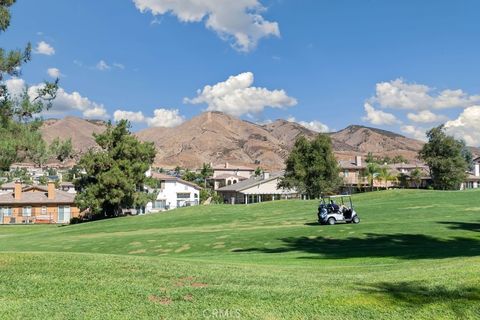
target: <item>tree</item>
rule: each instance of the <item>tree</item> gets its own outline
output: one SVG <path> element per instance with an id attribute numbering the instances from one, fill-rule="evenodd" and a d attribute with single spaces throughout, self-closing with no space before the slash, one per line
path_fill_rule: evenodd
<path id="1" fill-rule="evenodd" d="M 284 177 L 281 179 L 278 186 L 285 189 L 295 189 L 301 194 L 305 195 L 310 199 L 318 198 L 323 194 L 330 193 L 336 191 L 341 183 L 341 179 L 339 175 L 339 167 L 334 155 L 331 140 L 329 136 L 320 133 L 313 141 L 308 141 L 305 137 L 301 136 L 297 139 L 293 148 L 286 161 L 286 168 Z"/>
<path id="2" fill-rule="evenodd" d="M 148 202 L 149 196 L 144 191 L 145 174 L 152 164 L 156 153 L 153 143 L 140 142 L 129 132 L 129 121 L 122 120 L 115 126 L 108 124 L 106 131 L 101 134 L 94 134 L 95 140 L 102 150 L 98 151 L 91 150 L 82 157 L 78 164 L 87 172 L 74 182 L 79 191 L 75 200 L 81 210 L 89 209 L 91 214 L 99 216 L 103 215 L 107 217 L 118 216 L 125 208 L 135 208 L 143 206 Z"/>
<path id="3" fill-rule="evenodd" d="M 258 176 L 262 175 L 263 170 L 262 169 L 261 167 L 257 167 L 255 170 L 254 175 L 258 177 Z"/>
<path id="4" fill-rule="evenodd" d="M 364 170 L 361 171 L 361 177 L 362 177 L 367 180 L 367 181 L 370 186 L 370 190 L 373 191 L 374 187 L 374 181 L 378 175 L 380 170 L 380 168 L 378 164 L 374 162 L 369 162 Z"/>
<path id="5" fill-rule="evenodd" d="M 410 172 L 410 181 L 414 183 L 415 187 L 418 189 L 420 186 L 422 179 L 422 173 L 420 169 L 416 168 Z"/>
<path id="6" fill-rule="evenodd" d="M 73 148 L 71 139 L 68 139 L 62 142 L 59 138 L 55 138 L 52 142 L 49 147 L 49 151 L 50 155 L 54 156 L 57 160 L 61 161 L 62 163 L 71 156 L 73 152 Z"/>
<path id="7" fill-rule="evenodd" d="M 389 188 L 388 187 L 388 181 L 391 181 L 395 179 L 396 178 L 391 172 L 387 166 L 383 166 L 379 168 L 377 176 L 377 179 L 384 183 L 385 189 Z"/>
<path id="8" fill-rule="evenodd" d="M 464 156 L 463 152 L 465 148 L 465 144 L 446 134 L 443 124 L 428 131 L 427 134 L 428 141 L 423 147 L 419 154 L 420 158 L 425 161 L 429 167 L 434 189 L 449 190 L 458 189 L 460 185 L 466 178 L 466 171 L 468 168 L 468 164 Z"/>
<path id="9" fill-rule="evenodd" d="M 202 168 L 200 174 L 204 181 L 204 188 L 208 187 L 207 186 L 207 179 L 211 177 L 212 176 L 214 172 L 213 169 L 210 164 L 204 163 L 203 162 Z"/>
<path id="10" fill-rule="evenodd" d="M 12 163 L 16 161 L 22 161 L 29 156 L 33 156 L 35 161 L 40 162 L 44 160 L 44 150 L 37 143 L 43 140 L 38 130 L 41 124 L 40 119 L 35 116 L 42 111 L 51 107 L 52 102 L 55 98 L 58 87 L 58 79 L 52 83 L 46 82 L 35 91 L 24 88 L 23 92 L 17 96 L 12 96 L 8 90 L 3 78 L 7 76 L 21 76 L 21 66 L 26 63 L 31 59 L 31 45 L 27 44 L 24 50 L 19 49 L 10 51 L 0 48 L 0 170 L 8 170 Z M 10 8 L 15 2 L 15 0 L 0 0 L 0 32 L 6 31 L 10 24 Z"/>

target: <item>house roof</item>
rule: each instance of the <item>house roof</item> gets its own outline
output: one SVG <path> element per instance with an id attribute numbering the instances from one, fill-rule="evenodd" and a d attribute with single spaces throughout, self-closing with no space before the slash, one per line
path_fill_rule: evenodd
<path id="1" fill-rule="evenodd" d="M 240 180 L 246 180 L 247 178 L 245 177 L 232 174 L 227 174 L 227 173 L 225 174 L 221 174 L 215 177 L 211 178 L 211 179 L 216 180 L 222 180 L 230 178 L 236 178 Z"/>
<path id="2" fill-rule="evenodd" d="M 269 178 L 265 179 L 264 180 L 263 175 L 258 176 L 254 176 L 248 179 L 239 182 L 235 184 L 229 185 L 218 189 L 217 191 L 231 191 L 238 192 L 252 187 L 261 184 L 271 181 L 283 176 L 284 172 L 276 172 L 278 173 L 274 173 L 270 174 Z"/>
<path id="3" fill-rule="evenodd" d="M 238 165 L 227 163 L 223 163 L 225 164 L 218 164 L 213 166 L 213 170 L 222 171 L 222 170 L 227 171 L 236 171 L 234 170 L 243 171 L 255 171 L 255 169 L 251 167 L 248 166 Z"/>
<path id="4" fill-rule="evenodd" d="M 192 187 L 198 190 L 201 190 L 202 188 L 194 183 L 187 181 L 181 179 L 173 176 L 167 175 L 160 173 L 154 173 L 156 172 L 152 173 L 152 178 L 163 181 L 173 181 L 181 183 Z"/>
<path id="5" fill-rule="evenodd" d="M 8 182 L 10 183 L 6 183 L 2 185 L 1 185 L 0 189 L 9 189 L 14 190 L 15 188 L 15 182 Z M 26 184 L 22 184 L 22 190 L 28 188 L 33 187 L 30 185 Z"/>
<path id="6" fill-rule="evenodd" d="M 9 193 L 0 195 L 0 205 L 8 205 L 21 204 L 25 205 L 32 204 L 73 204 L 75 200 L 75 195 L 64 191 L 55 190 L 55 198 L 51 200 L 48 197 L 48 193 L 44 192 L 43 188 L 38 188 L 39 191 L 35 192 L 28 192 L 22 193 L 22 196 L 20 200 L 16 200 L 14 197 L 14 193 Z"/>
<path id="7" fill-rule="evenodd" d="M 471 173 L 467 173 L 466 181 L 480 181 L 480 177 L 479 176 L 475 176 L 475 175 Z"/>
<path id="8" fill-rule="evenodd" d="M 366 166 L 362 164 L 363 165 L 358 166 L 355 162 L 350 161 L 340 160 L 339 162 L 339 166 L 343 169 L 364 169 Z"/>

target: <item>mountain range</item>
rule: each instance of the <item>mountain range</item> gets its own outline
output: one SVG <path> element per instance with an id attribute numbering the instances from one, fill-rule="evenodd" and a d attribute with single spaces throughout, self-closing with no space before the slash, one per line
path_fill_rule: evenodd
<path id="1" fill-rule="evenodd" d="M 177 166 L 189 168 L 198 168 L 204 163 L 224 163 L 257 165 L 268 169 L 275 170 L 283 168 L 284 161 L 298 136 L 302 135 L 312 139 L 317 133 L 297 123 L 284 120 L 277 120 L 271 123 L 262 125 L 239 119 L 220 112 L 205 112 L 176 127 L 170 128 L 148 128 L 135 133 L 139 140 L 153 142 L 158 150 L 154 165 L 159 167 L 170 168 Z M 418 151 L 423 147 L 423 142 L 388 131 L 357 125 L 351 125 L 337 132 L 329 133 L 332 140 L 334 150 L 338 158 L 344 160 L 352 159 L 356 155 L 365 155 L 369 152 L 378 155 L 391 157 L 401 155 L 410 161 L 416 161 Z M 79 155 L 91 148 L 97 147 L 92 134 L 102 132 L 107 127 L 104 121 L 89 120 L 73 117 L 66 117 L 62 119 L 50 119 L 45 121 L 41 129 L 42 135 L 47 142 L 51 142 L 54 138 L 67 139 L 71 137 L 75 153 Z"/>

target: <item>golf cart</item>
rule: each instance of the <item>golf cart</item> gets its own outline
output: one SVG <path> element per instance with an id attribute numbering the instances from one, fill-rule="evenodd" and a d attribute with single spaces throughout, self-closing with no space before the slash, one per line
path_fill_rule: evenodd
<path id="1" fill-rule="evenodd" d="M 350 195 L 336 195 L 334 196 L 322 196 L 320 204 L 318 210 L 318 220 L 320 224 L 324 224 L 333 225 L 340 222 L 350 223 L 354 223 L 356 224 L 360 222 L 360 219 L 354 209 L 351 197 Z"/>

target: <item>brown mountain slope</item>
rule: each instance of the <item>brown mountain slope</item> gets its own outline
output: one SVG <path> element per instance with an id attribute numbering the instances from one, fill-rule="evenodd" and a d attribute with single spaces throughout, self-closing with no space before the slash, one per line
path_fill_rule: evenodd
<path id="1" fill-rule="evenodd" d="M 44 139 L 50 144 L 55 138 L 59 138 L 62 140 L 72 139 L 73 150 L 77 153 L 83 153 L 97 146 L 92 134 L 95 133 L 100 133 L 104 131 L 106 127 L 105 123 L 103 121 L 95 120 L 85 120 L 80 118 L 67 116 L 63 119 L 51 119 L 44 121 L 44 122 L 40 130 Z"/>
<path id="2" fill-rule="evenodd" d="M 424 143 L 420 141 L 403 136 L 399 134 L 384 130 L 356 125 L 352 125 L 337 132 L 331 134 L 332 140 L 340 141 L 352 147 L 354 151 L 360 154 L 366 154 L 370 152 L 375 155 L 390 156 L 401 155 L 410 160 L 416 160 L 418 152 L 422 147 Z M 350 152 L 346 152 L 346 155 L 351 156 Z M 335 149 L 338 151 L 348 151 L 346 150 L 341 150 Z"/>
<path id="3" fill-rule="evenodd" d="M 281 168 L 288 150 L 284 142 L 279 140 L 261 126 L 217 112 L 206 112 L 178 126 L 170 129 L 162 128 L 152 128 L 141 131 L 136 134 L 141 140 L 154 142 L 158 150 L 157 158 L 155 163 L 159 166 L 170 167 L 177 165 L 193 168 L 198 167 L 203 163 L 235 162 L 240 163 L 251 163 L 260 162 L 262 166 L 277 169 Z"/>
<path id="4" fill-rule="evenodd" d="M 155 163 L 158 166 L 171 168 L 177 165 L 190 168 L 198 168 L 204 163 L 219 163 L 227 161 L 231 163 L 244 164 L 258 164 L 263 167 L 276 170 L 283 168 L 284 160 L 299 135 L 304 135 L 309 138 L 313 138 L 317 133 L 306 128 L 297 123 L 279 120 L 266 125 L 260 125 L 229 116 L 219 112 L 206 112 L 174 128 L 149 128 L 135 133 L 140 140 L 154 142 L 158 151 Z M 389 131 L 355 125 L 330 134 L 336 154 L 341 159 L 351 159 L 356 155 L 371 152 L 375 155 L 390 156 L 402 155 L 413 162 L 424 143 Z M 82 153 L 96 146 L 92 133 L 99 133 L 105 131 L 105 123 L 101 121 L 90 121 L 72 117 L 67 117 L 61 120 L 46 120 L 41 130 L 44 137 L 49 143 L 58 136 L 62 139 L 71 138 L 76 152 Z"/>

